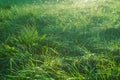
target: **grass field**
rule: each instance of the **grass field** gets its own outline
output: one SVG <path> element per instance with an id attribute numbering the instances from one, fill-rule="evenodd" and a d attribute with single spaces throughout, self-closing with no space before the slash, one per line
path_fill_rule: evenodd
<path id="1" fill-rule="evenodd" d="M 119 80 L 120 78 L 120 5 L 119 7 L 120 1 L 118 0 L 0 0 L 0 80 Z"/>

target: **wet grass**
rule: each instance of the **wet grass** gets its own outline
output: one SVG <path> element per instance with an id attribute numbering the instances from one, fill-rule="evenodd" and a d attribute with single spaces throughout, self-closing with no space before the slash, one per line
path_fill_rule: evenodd
<path id="1" fill-rule="evenodd" d="M 119 0 L 88 0 L 88 2 L 83 0 L 55 0 L 51 1 L 45 0 L 41 1 L 33 0 L 27 1 L 18 0 L 14 1 L 2 0 L 0 2 L 0 79 L 5 80 L 119 80 L 120 76 L 120 21 L 119 16 L 120 18 L 120 14 Z"/>

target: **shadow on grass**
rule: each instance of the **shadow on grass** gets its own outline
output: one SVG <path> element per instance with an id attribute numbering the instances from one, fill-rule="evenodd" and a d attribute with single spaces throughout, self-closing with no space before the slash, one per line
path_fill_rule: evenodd
<path id="1" fill-rule="evenodd" d="M 12 8 L 12 6 L 17 5 L 32 4 L 35 2 L 38 2 L 38 0 L 0 0 L 0 8 L 5 9 L 7 10 Z"/>
<path id="2" fill-rule="evenodd" d="M 105 30 L 100 33 L 100 36 L 102 40 L 107 40 L 108 41 L 120 39 L 120 28 L 109 28 Z"/>

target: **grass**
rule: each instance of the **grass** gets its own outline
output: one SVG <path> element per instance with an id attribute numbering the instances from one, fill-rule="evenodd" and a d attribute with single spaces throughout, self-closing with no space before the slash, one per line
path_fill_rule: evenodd
<path id="1" fill-rule="evenodd" d="M 119 80 L 120 78 L 120 20 L 120 14 L 119 0 L 79 0 L 50 0 L 52 1 L 46 0 L 10 0 L 12 1 L 5 0 L 1 0 L 0 3 L 0 79 L 5 80 Z"/>

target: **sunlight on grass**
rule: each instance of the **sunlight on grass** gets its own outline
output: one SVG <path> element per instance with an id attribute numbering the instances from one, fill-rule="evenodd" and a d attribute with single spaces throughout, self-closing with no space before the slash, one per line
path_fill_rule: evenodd
<path id="1" fill-rule="evenodd" d="M 9 0 L 0 0 L 0 79 L 5 80 L 63 80 L 119 80 L 120 74 L 120 18 L 119 20 L 120 14 L 120 9 L 119 4 L 120 4 L 119 0 Z"/>

